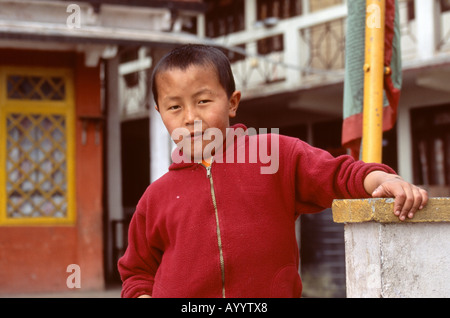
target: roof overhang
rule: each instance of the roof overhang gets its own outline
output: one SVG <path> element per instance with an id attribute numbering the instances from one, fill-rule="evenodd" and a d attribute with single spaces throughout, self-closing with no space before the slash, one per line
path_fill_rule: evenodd
<path id="1" fill-rule="evenodd" d="M 88 3 L 98 9 L 103 5 L 117 5 L 131 7 L 137 7 L 166 8 L 172 10 L 177 10 L 201 12 L 205 12 L 209 6 L 201 0 L 175 0 L 171 1 L 163 0 L 130 0 L 126 1 L 122 0 L 80 0 L 82 1 L 77 1 L 77 3 L 81 2 Z M 68 3 L 74 3 L 74 0 L 59 0 Z"/>
<path id="2" fill-rule="evenodd" d="M 146 0 L 133 0 L 129 1 L 115 0 L 83 0 L 75 2 L 66 0 L 46 0 L 42 1 L 22 0 L 1 0 L 0 5 L 0 40 L 20 40 L 48 42 L 93 44 L 124 45 L 174 45 L 195 42 L 200 42 L 195 35 L 181 32 L 172 29 L 176 19 L 192 16 L 197 16 L 205 8 L 205 4 L 200 0 L 180 0 L 176 1 Z M 76 19 L 78 21 L 77 25 L 70 23 Z"/>
<path id="3" fill-rule="evenodd" d="M 85 26 L 79 29 L 69 29 L 62 25 L 56 24 L 29 22 L 19 22 L 11 23 L 7 21 L 0 21 L 0 40 L 19 40 L 66 43 L 99 44 L 112 45 L 161 46 L 171 46 L 189 43 L 200 43 L 203 41 L 198 37 L 191 34 L 159 31 L 151 30 L 123 29 L 93 26 Z"/>
<path id="4" fill-rule="evenodd" d="M 86 52 L 86 66 L 96 66 L 100 57 L 112 58 L 121 46 L 140 46 L 169 48 L 179 45 L 190 43 L 204 43 L 205 41 L 193 34 L 183 32 L 172 26 L 186 18 L 197 16 L 206 7 L 201 0 L 167 1 L 160 1 L 134 0 L 130 1 L 108 0 L 82 0 L 77 2 L 62 0 L 44 0 L 40 1 L 28 0 L 1 0 L 0 5 L 0 48 L 36 49 L 41 50 L 72 50 Z M 70 25 L 76 14 L 78 18 L 78 25 Z"/>

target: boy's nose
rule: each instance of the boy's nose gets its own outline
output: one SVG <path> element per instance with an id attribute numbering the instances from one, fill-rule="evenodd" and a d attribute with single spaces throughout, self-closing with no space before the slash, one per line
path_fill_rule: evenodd
<path id="1" fill-rule="evenodd" d="M 199 116 L 198 118 L 198 113 L 195 108 L 196 107 L 187 107 L 185 111 L 185 123 L 187 126 L 192 125 L 194 125 L 195 121 L 200 120 Z"/>

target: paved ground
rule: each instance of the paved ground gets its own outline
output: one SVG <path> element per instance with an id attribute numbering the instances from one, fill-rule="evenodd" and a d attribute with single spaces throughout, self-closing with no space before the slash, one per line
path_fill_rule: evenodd
<path id="1" fill-rule="evenodd" d="M 19 294 L 12 294 L 8 295 L 0 294 L 0 298 L 120 298 L 120 294 L 121 290 L 120 287 L 115 287 L 111 288 L 108 288 L 104 290 L 98 291 L 93 291 L 73 290 L 65 292 L 53 293 L 41 293 Z"/>

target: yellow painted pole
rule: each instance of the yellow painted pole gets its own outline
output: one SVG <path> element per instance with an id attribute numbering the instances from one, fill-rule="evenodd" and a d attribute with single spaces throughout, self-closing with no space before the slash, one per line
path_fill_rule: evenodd
<path id="1" fill-rule="evenodd" d="M 384 44 L 385 22 L 385 0 L 366 0 L 366 7 L 365 51 L 364 80 L 363 128 L 362 151 L 362 160 L 366 162 L 374 162 L 381 163 L 382 159 L 383 114 L 383 88 L 384 66 Z"/>

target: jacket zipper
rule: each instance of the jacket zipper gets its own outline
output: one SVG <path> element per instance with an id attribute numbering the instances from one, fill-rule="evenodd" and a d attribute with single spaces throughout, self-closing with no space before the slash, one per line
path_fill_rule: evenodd
<path id="1" fill-rule="evenodd" d="M 225 298 L 225 278 L 224 259 L 223 255 L 222 242 L 220 230 L 218 212 L 214 188 L 213 181 L 211 173 L 211 165 L 207 167 L 206 168 L 207 172 L 207 176 L 209 180 L 210 184 L 210 190 L 214 208 L 215 211 L 216 229 L 217 238 L 219 251 L 219 256 L 221 272 L 222 280 L 222 297 Z"/>

